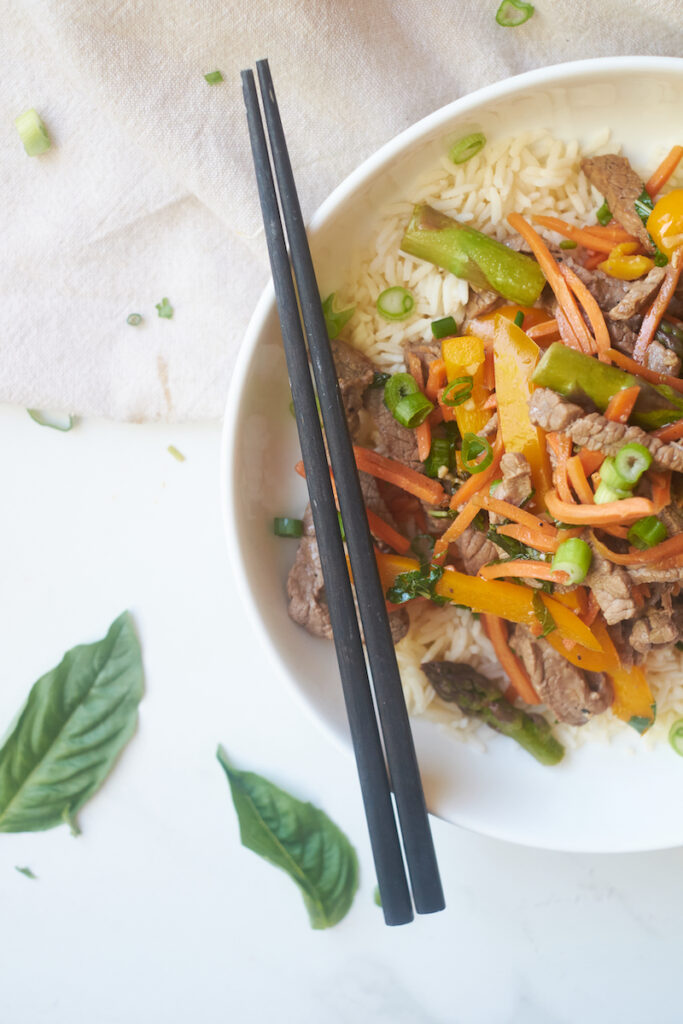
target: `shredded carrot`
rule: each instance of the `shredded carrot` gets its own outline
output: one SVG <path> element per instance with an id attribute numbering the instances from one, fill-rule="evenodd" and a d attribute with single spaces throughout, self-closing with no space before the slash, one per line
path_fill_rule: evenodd
<path id="1" fill-rule="evenodd" d="M 604 413 L 605 418 L 612 421 L 624 424 L 626 424 L 640 394 L 640 387 L 636 385 L 622 390 L 615 393 L 609 401 Z"/>
<path id="2" fill-rule="evenodd" d="M 635 361 L 641 363 L 645 361 L 647 350 L 678 284 L 683 268 L 683 246 L 679 246 L 673 253 L 667 266 L 663 282 L 654 300 L 642 322 L 634 350 L 633 355 Z"/>
<path id="3" fill-rule="evenodd" d="M 586 505 L 591 505 L 594 501 L 594 495 L 586 476 L 581 460 L 578 455 L 571 458 L 567 461 L 567 471 L 570 483 L 580 502 Z"/>
<path id="4" fill-rule="evenodd" d="M 437 398 L 442 414 L 444 422 L 456 422 L 456 408 L 445 404 L 442 399 L 445 388 L 441 388 L 438 392 Z"/>
<path id="5" fill-rule="evenodd" d="M 638 609 L 642 608 L 644 604 L 644 597 L 641 590 L 640 586 L 636 585 L 631 587 L 630 592 L 632 597 L 635 604 Z"/>
<path id="6" fill-rule="evenodd" d="M 412 548 L 409 540 L 403 536 L 368 507 L 367 512 L 368 523 L 371 532 L 376 539 L 382 541 L 398 553 L 402 555 L 408 554 Z"/>
<path id="7" fill-rule="evenodd" d="M 604 238 L 611 239 L 614 243 L 631 242 L 636 242 L 639 240 L 614 221 L 605 225 L 598 224 L 590 225 L 587 229 L 593 235 Z"/>
<path id="8" fill-rule="evenodd" d="M 431 448 L 431 427 L 426 420 L 415 428 L 415 434 L 418 452 L 418 457 L 421 461 L 425 461 L 429 456 Z M 421 361 L 418 355 L 413 352 L 409 352 L 407 356 L 407 363 L 409 371 L 420 389 L 424 394 L 424 375 Z"/>
<path id="9" fill-rule="evenodd" d="M 683 380 L 673 376 L 656 372 L 649 369 L 640 363 L 618 351 L 611 348 L 608 353 L 610 360 L 615 364 L 633 374 L 641 377 L 648 382 L 658 384 L 665 384 L 678 391 L 683 393 Z"/>
<path id="10" fill-rule="evenodd" d="M 447 383 L 446 366 L 443 359 L 437 359 L 432 361 L 429 367 L 429 372 L 425 390 L 427 397 L 434 402 L 438 402 L 438 393 L 440 389 L 445 388 Z"/>
<path id="11" fill-rule="evenodd" d="M 569 574 L 563 571 L 553 571 L 551 563 L 542 561 L 520 559 L 486 565 L 479 570 L 479 576 L 484 579 L 490 580 L 508 576 L 513 576 L 519 578 L 530 578 L 549 581 L 554 583 L 563 584 L 569 581 Z"/>
<path id="12" fill-rule="evenodd" d="M 588 603 L 588 607 L 586 612 L 580 616 L 585 625 L 590 628 L 596 619 L 600 611 L 600 607 L 595 596 L 593 591 L 589 589 Z"/>
<path id="13" fill-rule="evenodd" d="M 571 439 L 565 435 L 561 435 L 555 432 L 551 432 L 545 435 L 547 441 L 556 458 L 556 465 L 553 472 L 553 482 L 561 500 L 571 504 L 574 500 L 569 487 L 567 472 L 567 462 L 571 455 L 572 445 Z"/>
<path id="14" fill-rule="evenodd" d="M 518 213 L 510 213 L 507 218 L 509 223 L 527 241 L 558 301 L 559 306 L 567 319 L 582 348 L 586 346 L 590 352 L 590 344 L 588 338 L 588 331 L 576 305 L 574 298 L 552 255 L 541 237 L 530 224 Z"/>
<path id="15" fill-rule="evenodd" d="M 652 470 L 648 473 L 652 489 L 652 501 L 658 512 L 671 503 L 671 471 L 659 472 Z"/>
<path id="16" fill-rule="evenodd" d="M 585 472 L 588 477 L 599 469 L 603 462 L 605 457 L 601 452 L 594 451 L 583 447 L 578 454 Z"/>
<path id="17" fill-rule="evenodd" d="M 552 490 L 546 494 L 546 506 L 550 514 L 559 521 L 574 525 L 604 525 L 631 523 L 636 520 L 656 513 L 656 506 L 652 501 L 639 497 L 626 498 L 618 501 L 601 504 L 569 504 L 560 500 L 556 491 Z"/>
<path id="18" fill-rule="evenodd" d="M 472 500 L 479 506 L 513 521 L 537 531 L 541 532 L 546 536 L 554 536 L 557 531 L 550 523 L 515 505 L 510 502 L 498 499 L 490 495 L 478 493 Z"/>
<path id="19" fill-rule="evenodd" d="M 626 527 L 614 525 L 606 525 L 602 524 L 600 527 L 601 531 L 620 540 L 628 540 L 628 528 Z"/>
<path id="20" fill-rule="evenodd" d="M 611 237 L 603 237 L 601 233 L 594 232 L 593 228 L 579 228 L 559 218 L 548 216 L 532 216 L 533 222 L 574 241 L 588 249 L 608 253 L 614 248 L 614 242 Z M 637 241 L 629 236 L 627 240 Z"/>
<path id="21" fill-rule="evenodd" d="M 566 345 L 579 351 L 586 353 L 590 353 L 590 346 L 582 344 L 577 337 L 572 327 L 562 309 L 558 306 L 556 310 L 556 321 L 561 341 Z"/>
<path id="22" fill-rule="evenodd" d="M 567 281 L 575 296 L 585 311 L 594 334 L 594 342 L 592 349 L 604 363 L 608 361 L 607 351 L 610 349 L 611 343 L 610 337 L 603 313 L 594 297 L 584 283 L 571 268 L 563 264 L 560 268 L 561 272 Z"/>
<path id="23" fill-rule="evenodd" d="M 675 145 L 652 175 L 644 187 L 650 196 L 653 197 L 660 191 L 676 169 L 683 155 L 683 146 L 679 145 Z"/>
<path id="24" fill-rule="evenodd" d="M 556 319 L 553 319 L 533 326 L 525 333 L 540 346 L 551 344 L 550 343 L 559 339 L 559 331 Z"/>
<path id="25" fill-rule="evenodd" d="M 432 505 L 439 505 L 445 499 L 445 494 L 441 485 L 437 480 L 431 479 L 395 460 L 385 457 L 374 451 L 358 446 L 354 446 L 354 453 L 358 469 L 378 478 L 394 484 L 399 487 Z"/>
<path id="26" fill-rule="evenodd" d="M 584 267 L 588 270 L 593 270 L 597 268 L 600 263 L 604 261 L 604 254 L 599 252 L 592 252 L 584 259 Z"/>
<path id="27" fill-rule="evenodd" d="M 650 585 L 647 583 L 640 584 L 640 589 L 645 599 L 650 599 L 651 595 Z"/>
<path id="28" fill-rule="evenodd" d="M 683 553 L 683 533 L 678 534 L 646 550 L 637 550 L 632 548 L 629 553 L 618 553 L 613 551 L 591 532 L 591 537 L 599 553 L 608 560 L 619 565 L 666 565 L 673 559 L 679 558 Z"/>
<path id="29" fill-rule="evenodd" d="M 518 696 L 528 704 L 533 705 L 539 704 L 540 700 L 523 665 L 509 646 L 507 622 L 499 617 L 485 612 L 482 616 L 483 625 L 500 663 L 508 676 L 514 695 Z"/>
<path id="30" fill-rule="evenodd" d="M 575 534 L 575 531 L 562 531 L 563 536 L 558 535 L 554 537 L 548 535 L 546 531 L 537 531 L 520 524 L 513 523 L 496 526 L 497 533 L 514 539 L 536 550 L 548 553 L 554 553 L 563 539 L 567 539 L 567 535 Z"/>
<path id="31" fill-rule="evenodd" d="M 683 437 L 683 419 L 682 419 L 652 432 L 651 435 L 666 443 L 678 440 Z"/>
<path id="32" fill-rule="evenodd" d="M 434 561 L 440 562 L 445 555 L 451 542 L 455 541 L 473 521 L 480 509 L 471 499 L 452 522 L 446 531 L 436 540 L 434 548 Z"/>
<path id="33" fill-rule="evenodd" d="M 450 509 L 457 508 L 466 502 L 493 480 L 498 469 L 504 450 L 502 437 L 499 431 L 493 447 L 493 458 L 489 467 L 480 473 L 474 474 L 452 495 L 450 502 Z"/>

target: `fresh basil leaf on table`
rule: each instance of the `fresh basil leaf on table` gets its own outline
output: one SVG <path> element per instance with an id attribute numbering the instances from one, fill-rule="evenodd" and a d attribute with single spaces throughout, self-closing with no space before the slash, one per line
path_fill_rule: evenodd
<path id="1" fill-rule="evenodd" d="M 355 851 L 349 840 L 324 812 L 309 803 L 301 802 L 263 777 L 251 772 L 241 771 L 232 766 L 223 748 L 218 746 L 217 757 L 227 776 L 240 827 L 240 835 L 243 845 L 288 874 L 300 888 L 313 929 L 324 929 L 337 924 L 350 909 L 358 886 L 358 864 Z"/>
<path id="2" fill-rule="evenodd" d="M 59 665 L 35 682 L 24 707 L 0 751 L 0 832 L 21 832 L 47 830 L 67 821 L 76 832 L 75 815 L 105 780 L 119 754 L 136 729 L 138 705 L 143 693 L 143 674 L 140 648 L 130 615 L 125 612 L 116 619 L 103 639 L 91 644 L 77 646 L 67 652 Z"/>

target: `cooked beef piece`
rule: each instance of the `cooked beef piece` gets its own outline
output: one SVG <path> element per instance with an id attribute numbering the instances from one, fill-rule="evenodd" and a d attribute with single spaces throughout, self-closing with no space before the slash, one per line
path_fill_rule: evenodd
<path id="1" fill-rule="evenodd" d="M 416 440 L 414 431 L 401 426 L 385 405 L 383 389 L 371 389 L 365 393 L 365 407 L 373 417 L 379 436 L 379 448 L 382 453 L 418 471 L 422 471 L 422 463 L 418 457 Z"/>
<path id="2" fill-rule="evenodd" d="M 637 614 L 637 607 L 631 593 L 633 583 L 628 571 L 622 567 L 605 559 L 593 547 L 593 556 L 590 569 L 586 577 L 586 585 L 591 589 L 608 625 L 632 618 Z"/>
<path id="3" fill-rule="evenodd" d="M 667 529 L 668 536 L 672 537 L 683 531 L 683 509 L 672 503 L 664 508 L 657 516 L 663 522 Z"/>
<path id="4" fill-rule="evenodd" d="M 629 288 L 619 302 L 607 312 L 607 317 L 615 321 L 623 321 L 628 320 L 632 317 L 643 313 L 652 302 L 663 281 L 666 272 L 665 268 L 654 266 L 646 276 L 631 283 Z"/>
<path id="5" fill-rule="evenodd" d="M 589 158 L 581 160 L 581 167 L 588 179 L 604 197 L 614 218 L 631 234 L 638 238 L 647 252 L 653 252 L 652 241 L 635 208 L 635 201 L 642 193 L 644 185 L 625 157 L 611 154 Z"/>
<path id="6" fill-rule="evenodd" d="M 339 339 L 333 339 L 330 343 L 338 376 L 343 404 L 346 412 L 349 428 L 352 438 L 358 431 L 358 412 L 363 406 L 363 397 L 368 386 L 372 383 L 375 369 L 372 363 L 361 352 Z"/>
<path id="7" fill-rule="evenodd" d="M 399 607 L 389 611 L 389 622 L 393 643 L 396 644 L 405 636 L 409 629 L 410 623 L 407 609 L 403 607 Z"/>
<path id="8" fill-rule="evenodd" d="M 675 352 L 667 348 L 654 339 L 647 348 L 647 367 L 656 372 L 678 377 L 681 370 L 681 359 L 677 356 Z"/>
<path id="9" fill-rule="evenodd" d="M 624 353 L 625 355 L 632 356 L 637 340 L 638 333 L 641 321 L 640 316 L 627 321 L 613 321 L 608 318 L 605 322 L 610 336 L 612 347 Z"/>
<path id="10" fill-rule="evenodd" d="M 379 516 L 392 527 L 396 529 L 396 523 L 385 501 L 380 492 L 377 479 L 374 477 L 364 472 L 360 472 L 359 476 L 363 497 L 366 507 Z"/>
<path id="11" fill-rule="evenodd" d="M 651 648 L 658 645 L 675 643 L 679 638 L 680 632 L 675 623 L 672 614 L 663 609 L 648 609 L 645 615 L 634 622 L 630 637 L 630 644 L 638 653 L 647 654 Z"/>
<path id="12" fill-rule="evenodd" d="M 628 572 L 631 581 L 636 584 L 643 583 L 683 583 L 683 568 L 661 568 L 644 564 L 629 567 Z"/>
<path id="13" fill-rule="evenodd" d="M 314 635 L 328 639 L 332 639 L 332 631 L 326 599 L 318 546 L 314 531 L 310 505 L 304 514 L 304 533 L 300 540 L 295 560 L 287 580 L 288 611 L 291 618 Z"/>
<path id="14" fill-rule="evenodd" d="M 629 290 L 630 283 L 610 276 L 598 269 L 589 270 L 570 254 L 562 258 L 562 262 L 572 270 L 586 286 L 596 300 L 602 311 L 608 311 L 620 303 Z"/>
<path id="15" fill-rule="evenodd" d="M 530 496 L 533 488 L 529 464 L 524 455 L 511 452 L 503 454 L 500 465 L 502 479 L 493 492 L 495 498 L 519 506 Z M 505 518 L 492 512 L 490 519 L 492 524 L 502 523 Z"/>
<path id="16" fill-rule="evenodd" d="M 535 689 L 542 701 L 550 707 L 560 721 L 579 726 L 584 724 L 594 715 L 602 712 L 611 705 L 613 698 L 612 686 L 602 673 L 586 673 L 571 664 L 543 638 L 533 638 L 525 627 L 516 624 L 510 637 L 510 646 L 521 659 Z"/>
<path id="17" fill-rule="evenodd" d="M 488 539 L 485 533 L 468 526 L 456 542 L 459 559 L 465 572 L 470 575 L 475 576 L 484 565 L 505 556 L 505 552 L 494 543 Z"/>
<path id="18" fill-rule="evenodd" d="M 477 291 L 470 285 L 469 298 L 464 310 L 465 320 L 472 319 L 490 312 L 504 301 L 497 292 L 491 290 Z"/>
<path id="19" fill-rule="evenodd" d="M 565 399 L 550 389 L 537 387 L 531 398 L 529 408 L 532 422 L 548 431 L 559 431 L 568 434 L 577 445 L 599 451 L 608 456 L 615 456 L 622 447 L 629 443 L 638 443 L 647 447 L 653 458 L 653 465 L 655 469 L 683 472 L 683 446 L 675 442 L 665 443 L 635 426 L 629 426 L 608 420 L 599 413 L 586 413 L 581 407 Z"/>
<path id="20" fill-rule="evenodd" d="M 413 354 L 418 356 L 420 360 L 425 380 L 426 381 L 431 363 L 437 359 L 441 359 L 441 344 L 436 338 L 426 341 L 407 342 L 404 346 L 404 355 L 406 358 L 406 366 L 408 354 Z"/>
<path id="21" fill-rule="evenodd" d="M 628 668 L 632 667 L 634 663 L 634 650 L 629 641 L 630 622 L 624 621 L 612 625 L 609 629 L 609 633 L 623 667 Z"/>
<path id="22" fill-rule="evenodd" d="M 488 438 L 496 434 L 498 427 L 498 414 L 496 410 L 492 415 L 485 425 L 479 432 L 479 436 Z"/>

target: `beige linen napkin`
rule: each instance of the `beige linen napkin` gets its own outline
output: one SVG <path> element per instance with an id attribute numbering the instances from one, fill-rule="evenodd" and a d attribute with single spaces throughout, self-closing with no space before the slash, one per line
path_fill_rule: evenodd
<path id="1" fill-rule="evenodd" d="M 0 211 L 3 251 L 0 287 L 0 401 L 124 419 L 194 419 L 220 416 L 238 345 L 268 273 L 242 105 L 239 70 L 265 55 L 270 58 L 305 214 L 309 214 L 354 167 L 398 131 L 442 105 L 484 84 L 539 66 L 588 57 L 638 53 L 677 56 L 683 52 L 683 11 L 679 0 L 646 0 L 626 6 L 617 0 L 537 0 L 535 15 L 523 26 L 506 30 L 494 22 L 498 1 L 416 0 L 249 0 L 4 0 L 0 53 Z M 54 141 L 50 153 L 28 159 L 14 129 L 13 118 L 31 106 L 40 112 Z M 154 306 L 166 296 L 174 308 L 173 319 L 160 319 Z M 209 86 L 203 75 L 220 68 L 225 81 Z M 138 328 L 125 323 L 133 311 L 144 316 Z"/>

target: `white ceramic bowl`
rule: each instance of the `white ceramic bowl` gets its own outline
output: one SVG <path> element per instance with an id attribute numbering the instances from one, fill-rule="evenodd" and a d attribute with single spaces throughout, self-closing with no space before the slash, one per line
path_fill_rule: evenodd
<path id="1" fill-rule="evenodd" d="M 678 812 L 683 784 L 683 763 L 667 746 L 632 753 L 633 742 L 571 750 L 559 766 L 545 769 L 514 744 L 491 733 L 487 754 L 456 740 L 430 722 L 414 720 L 414 732 L 429 810 L 446 819 L 486 835 L 548 849 L 609 852 L 658 849 L 683 844 L 683 815 Z M 565 138 L 589 138 L 607 125 L 625 153 L 636 158 L 658 144 L 669 146 L 682 140 L 683 60 L 658 58 L 614 58 L 561 65 L 531 72 L 490 86 L 446 106 L 399 135 L 359 167 L 325 202 L 310 224 L 310 237 L 322 294 L 337 288 L 340 254 L 364 245 L 378 207 L 398 191 L 410 197 L 410 179 L 436 162 L 448 135 L 477 123 L 490 139 L 539 126 Z M 267 287 L 252 317 L 234 374 L 225 416 L 222 465 L 225 528 L 236 580 L 263 644 L 271 651 L 290 686 L 334 738 L 351 750 L 332 644 L 312 637 L 288 619 L 283 583 L 294 555 L 293 544 L 272 536 L 272 516 L 304 509 L 306 489 L 291 469 L 299 457 L 295 426 L 288 412 L 289 388 L 272 289 Z"/>

